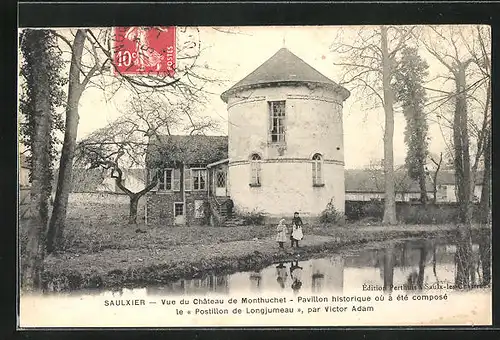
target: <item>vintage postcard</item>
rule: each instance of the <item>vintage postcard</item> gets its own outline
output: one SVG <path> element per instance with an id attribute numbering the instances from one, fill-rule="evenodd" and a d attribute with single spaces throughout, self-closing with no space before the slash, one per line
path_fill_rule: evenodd
<path id="1" fill-rule="evenodd" d="M 380 26 L 130 27 L 19 29 L 19 198 L 18 202 L 19 272 L 19 325 L 20 329 L 60 327 L 237 327 L 492 325 L 491 197 L 491 32 L 489 26 L 473 25 Z"/>

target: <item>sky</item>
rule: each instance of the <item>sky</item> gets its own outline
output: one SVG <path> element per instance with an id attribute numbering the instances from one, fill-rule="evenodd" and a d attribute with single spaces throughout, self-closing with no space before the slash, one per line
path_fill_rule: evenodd
<path id="1" fill-rule="evenodd" d="M 213 85 L 207 89 L 214 94 L 209 96 L 209 101 L 203 111 L 221 123 L 221 129 L 211 134 L 227 134 L 227 112 L 225 103 L 220 99 L 220 94 L 250 73 L 268 59 L 281 48 L 285 47 L 323 74 L 334 81 L 339 81 L 342 70 L 334 64 L 337 57 L 331 50 L 339 31 L 339 27 L 320 26 L 268 27 L 245 27 L 231 28 L 236 34 L 223 33 L 210 27 L 200 28 L 200 39 L 204 50 L 199 59 L 201 66 L 205 64 L 218 71 L 216 77 L 225 81 L 223 85 Z M 382 108 L 371 109 L 364 106 L 362 95 L 352 90 L 351 95 L 344 104 L 343 114 L 344 120 L 344 128 L 345 168 L 364 168 L 372 161 L 383 159 L 384 112 Z M 102 90 L 89 88 L 84 93 L 80 102 L 80 120 L 78 134 L 78 140 L 117 118 L 124 103 L 128 96 L 124 92 L 107 101 L 104 97 Z M 401 112 L 396 109 L 395 116 L 394 143 L 394 157 L 396 165 L 403 164 L 406 153 L 404 138 L 405 121 Z M 446 146 L 442 131 L 436 123 L 429 121 L 430 151 L 436 153 L 443 152 Z M 431 74 L 446 73 L 446 71 L 432 56 L 422 54 L 429 65 Z M 355 34 L 357 27 L 343 27 L 344 35 Z"/>

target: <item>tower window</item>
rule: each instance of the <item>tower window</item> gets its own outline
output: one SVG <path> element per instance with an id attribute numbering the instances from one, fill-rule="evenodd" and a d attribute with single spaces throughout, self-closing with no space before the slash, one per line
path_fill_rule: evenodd
<path id="1" fill-rule="evenodd" d="M 261 159 L 260 155 L 256 154 L 252 154 L 250 158 L 251 169 L 251 173 L 250 186 L 260 186 L 261 184 Z"/>
<path id="2" fill-rule="evenodd" d="M 285 142 L 285 101 L 271 101 L 269 103 L 270 125 L 270 142 L 275 143 Z"/>
<path id="3" fill-rule="evenodd" d="M 312 170 L 313 186 L 322 186 L 324 185 L 322 173 L 322 166 L 323 160 L 321 154 L 317 153 L 312 157 Z"/>

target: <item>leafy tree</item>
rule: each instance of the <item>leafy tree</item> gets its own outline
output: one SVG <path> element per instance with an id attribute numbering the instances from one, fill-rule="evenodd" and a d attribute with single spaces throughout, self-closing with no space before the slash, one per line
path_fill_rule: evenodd
<path id="1" fill-rule="evenodd" d="M 62 60 L 56 48 L 54 32 L 49 30 L 24 30 L 20 36 L 20 47 L 23 58 L 20 71 L 22 86 L 20 105 L 20 113 L 23 120 L 20 133 L 21 141 L 29 149 L 31 168 L 30 217 L 28 223 L 28 240 L 24 257 L 21 261 L 21 286 L 26 290 L 37 291 L 42 289 L 42 281 L 43 263 L 45 255 L 45 239 L 48 220 L 48 202 L 51 190 L 52 168 L 51 156 L 55 153 L 56 138 L 53 131 L 61 129 L 60 116 L 56 114 L 55 108 L 62 103 L 62 97 L 61 86 L 65 83 L 60 76 Z"/>
<path id="2" fill-rule="evenodd" d="M 397 101 L 401 103 L 406 121 L 405 132 L 405 142 L 407 146 L 407 154 L 405 160 L 407 170 L 410 178 L 419 182 L 420 192 L 420 199 L 422 203 L 427 203 L 426 175 L 425 166 L 428 155 L 428 126 L 424 110 L 426 101 L 426 92 L 423 84 L 424 80 L 428 74 L 428 64 L 419 56 L 417 48 L 409 47 L 405 47 L 401 52 L 402 56 L 394 76 L 394 86 Z"/>
<path id="3" fill-rule="evenodd" d="M 52 108 L 50 112 L 51 117 L 50 136 L 48 143 L 51 159 L 56 158 L 62 142 L 59 136 L 59 134 L 64 132 L 64 123 L 62 115 L 58 108 L 64 108 L 64 92 L 63 88 L 67 83 L 67 78 L 61 75 L 64 64 L 61 53 L 57 47 L 57 39 L 53 31 L 49 30 L 37 30 L 25 29 L 20 35 L 20 47 L 23 58 L 21 65 L 19 74 L 20 78 L 19 119 L 19 140 L 24 147 L 24 152 L 27 161 L 30 166 L 32 165 L 32 145 L 35 132 L 35 95 L 37 83 L 35 77 L 37 65 L 34 56 L 38 53 L 45 53 L 48 59 L 46 67 L 48 71 L 47 77 L 47 82 L 51 85 L 47 89 L 48 98 Z M 35 36 L 40 39 L 43 46 L 35 46 L 33 40 Z M 51 161 L 49 167 L 51 179 L 53 178 L 53 164 Z"/>

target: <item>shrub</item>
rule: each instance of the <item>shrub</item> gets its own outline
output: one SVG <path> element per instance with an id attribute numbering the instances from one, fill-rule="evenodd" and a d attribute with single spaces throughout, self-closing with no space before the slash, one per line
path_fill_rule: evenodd
<path id="1" fill-rule="evenodd" d="M 363 217 L 369 217 L 378 220 L 382 220 L 384 213 L 384 205 L 382 201 L 370 201 L 369 203 L 364 206 L 362 210 L 363 212 Z"/>
<path id="2" fill-rule="evenodd" d="M 438 205 L 430 204 L 426 205 L 416 204 L 404 204 L 406 205 L 401 205 L 398 213 L 400 221 L 407 224 L 438 224 L 455 223 L 458 219 L 458 207 L 454 205 Z"/>
<path id="3" fill-rule="evenodd" d="M 254 210 L 250 212 L 243 212 L 238 214 L 238 217 L 243 221 L 244 225 L 262 225 L 264 224 L 265 216 L 262 212 L 255 210 Z"/>
<path id="4" fill-rule="evenodd" d="M 332 199 L 327 205 L 320 215 L 319 222 L 325 224 L 331 224 L 344 225 L 345 223 L 345 216 L 343 212 L 337 210 L 335 207 Z"/>

